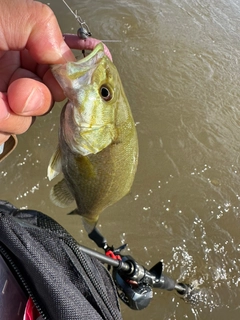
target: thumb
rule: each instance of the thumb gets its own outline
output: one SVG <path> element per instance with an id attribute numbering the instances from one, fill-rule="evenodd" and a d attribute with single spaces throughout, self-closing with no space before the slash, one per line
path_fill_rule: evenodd
<path id="1" fill-rule="evenodd" d="M 18 1 L 20 0 L 1 0 L 1 6 L 0 29 L 4 31 L 0 37 L 0 50 L 22 50 L 26 47 L 36 62 L 43 64 L 50 64 L 63 63 L 69 60 L 74 60 L 74 55 L 64 41 L 61 31 L 56 18 L 51 9 L 46 5 L 36 1 L 28 0 Z"/>

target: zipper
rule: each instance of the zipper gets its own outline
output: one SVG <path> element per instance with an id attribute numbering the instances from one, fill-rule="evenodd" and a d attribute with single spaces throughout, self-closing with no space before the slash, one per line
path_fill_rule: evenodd
<path id="1" fill-rule="evenodd" d="M 65 237 L 62 237 L 63 242 L 70 248 L 77 258 L 80 264 L 86 273 L 88 278 L 91 282 L 93 286 L 96 290 L 104 303 L 107 309 L 111 315 L 115 320 L 120 319 L 114 308 L 111 308 L 111 304 L 106 293 L 99 284 L 94 273 L 92 271 L 87 262 L 83 253 L 73 239 L 69 238 Z M 33 292 L 30 285 L 26 281 L 24 276 L 20 269 L 16 264 L 14 260 L 11 256 L 8 251 L 2 243 L 0 243 L 0 253 L 5 259 L 12 269 L 15 276 L 24 289 L 32 300 L 35 306 L 44 320 L 51 320 L 45 313 L 41 305 L 36 297 Z"/>
<path id="2" fill-rule="evenodd" d="M 104 290 L 100 284 L 95 274 L 89 266 L 88 262 L 83 252 L 79 249 L 78 244 L 63 228 L 60 228 L 60 232 L 56 232 L 56 226 L 54 226 L 52 231 L 50 226 L 49 230 L 54 232 L 57 236 L 59 240 L 63 241 L 66 246 L 65 251 L 67 255 L 67 248 L 72 251 L 80 265 L 86 273 L 86 277 L 98 294 L 106 308 L 107 312 L 106 312 L 104 307 L 99 306 L 99 310 L 101 311 L 103 318 L 107 319 L 111 318 L 115 320 L 122 319 L 119 314 L 115 309 L 109 299 L 108 294 Z M 44 320 L 51 320 L 46 309 L 39 298 L 36 291 L 27 280 L 28 279 L 25 271 L 18 265 L 14 256 L 2 242 L 0 242 L 0 252 L 7 262 L 11 268 L 16 278 L 22 286 L 25 291 L 32 300 L 35 306 Z M 91 290 L 94 297 L 93 288 L 92 290 L 90 285 L 88 290 Z M 33 226 L 29 225 L 30 229 Z M 39 225 L 37 228 L 41 228 Z M 110 274 L 109 277 L 111 279 Z M 119 310 L 119 304 L 118 307 Z"/>
<path id="3" fill-rule="evenodd" d="M 51 320 L 45 313 L 42 308 L 32 291 L 32 290 L 29 285 L 26 281 L 22 273 L 15 263 L 11 256 L 8 252 L 6 248 L 0 242 L 0 253 L 5 259 L 12 269 L 14 274 L 14 275 L 20 283 L 25 291 L 26 291 L 28 295 L 32 300 L 35 306 L 44 320 Z"/>
<path id="4" fill-rule="evenodd" d="M 85 271 L 89 280 L 90 280 L 93 286 L 96 290 L 102 299 L 107 309 L 115 320 L 119 319 L 119 315 L 118 314 L 115 310 L 114 308 L 111 308 L 111 304 L 109 300 L 108 296 L 101 286 L 97 280 L 95 275 L 92 271 L 87 262 L 83 253 L 79 248 L 76 242 L 72 239 L 65 236 L 61 238 L 68 247 L 70 248 L 77 258 L 79 262 Z"/>

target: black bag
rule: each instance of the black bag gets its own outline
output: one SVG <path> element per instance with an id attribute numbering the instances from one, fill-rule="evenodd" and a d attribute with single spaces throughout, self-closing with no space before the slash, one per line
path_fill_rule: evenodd
<path id="1" fill-rule="evenodd" d="M 14 271 L 16 278 L 33 301 L 43 318 L 47 320 L 57 320 L 106 319 L 113 320 L 122 319 L 115 286 L 110 275 L 103 265 L 97 260 L 89 256 L 80 250 L 76 241 L 72 238 L 68 232 L 52 219 L 40 212 L 32 210 L 19 210 L 7 202 L 0 201 L 0 253 Z"/>

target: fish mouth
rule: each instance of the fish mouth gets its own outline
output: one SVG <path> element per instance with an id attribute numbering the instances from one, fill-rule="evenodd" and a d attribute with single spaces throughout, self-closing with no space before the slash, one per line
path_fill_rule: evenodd
<path id="1" fill-rule="evenodd" d="M 77 61 L 72 62 L 68 62 L 64 64 L 57 64 L 51 66 L 51 70 L 54 76 L 62 88 L 66 96 L 71 100 L 72 92 L 71 90 L 75 90 L 82 84 L 80 83 L 88 82 L 94 69 L 99 62 L 104 56 L 105 54 L 104 50 L 104 46 L 102 42 L 99 42 L 91 52 L 85 57 Z M 75 83 L 78 82 L 78 85 Z M 69 88 L 71 89 L 69 92 Z"/>
<path id="2" fill-rule="evenodd" d="M 103 56 L 104 54 L 104 47 L 103 43 L 99 42 L 101 43 L 98 43 L 91 53 L 90 53 L 85 57 L 84 58 L 79 60 L 78 63 L 79 64 L 83 64 L 87 62 L 100 53 L 102 53 Z"/>

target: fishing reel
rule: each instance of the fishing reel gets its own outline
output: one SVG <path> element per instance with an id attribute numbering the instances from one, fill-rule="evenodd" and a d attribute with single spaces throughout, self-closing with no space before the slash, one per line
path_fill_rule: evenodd
<path id="1" fill-rule="evenodd" d="M 105 251 L 105 255 L 81 246 L 80 249 L 100 260 L 108 265 L 108 269 L 112 271 L 112 276 L 117 288 L 119 297 L 126 305 L 135 310 L 140 310 L 147 307 L 153 297 L 153 289 L 156 288 L 170 291 L 175 290 L 186 300 L 190 301 L 193 294 L 197 291 L 187 284 L 179 283 L 172 279 L 162 273 L 163 265 L 161 261 L 156 264 L 149 270 L 148 270 L 137 262 L 134 258 L 128 255 L 122 255 L 121 251 L 126 248 L 126 244 L 114 250 L 113 247 L 109 247 L 105 238 L 104 238 L 96 227 L 89 235 L 89 238 L 93 240 L 97 245 Z"/>
<path id="2" fill-rule="evenodd" d="M 189 296 L 192 288 L 188 285 L 177 283 L 172 279 L 163 274 L 162 271 L 163 266 L 161 261 L 149 270 L 138 264 L 134 258 L 127 255 L 125 256 L 121 256 L 121 261 L 118 268 L 113 268 L 112 274 L 113 278 L 118 290 L 118 294 L 120 299 L 127 305 L 132 309 L 136 310 L 140 310 L 146 308 L 149 304 L 153 296 L 153 288 L 157 288 L 166 290 L 170 291 L 175 290 L 186 299 Z M 128 264 L 129 268 L 127 271 L 126 265 Z M 126 266 L 123 269 L 122 264 Z"/>
<path id="3" fill-rule="evenodd" d="M 152 291 L 153 283 L 153 279 L 146 274 L 146 270 L 141 266 L 138 265 L 134 259 L 130 256 L 123 256 L 122 261 L 129 264 L 130 268 L 128 272 L 125 272 L 120 269 L 114 268 L 113 269 L 112 275 L 118 291 L 119 298 L 127 305 L 132 309 L 136 310 L 140 310 L 146 308 L 149 304 L 153 296 L 153 289 Z"/>

